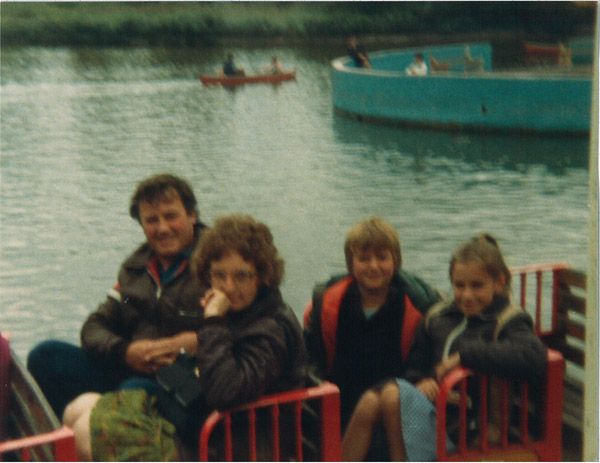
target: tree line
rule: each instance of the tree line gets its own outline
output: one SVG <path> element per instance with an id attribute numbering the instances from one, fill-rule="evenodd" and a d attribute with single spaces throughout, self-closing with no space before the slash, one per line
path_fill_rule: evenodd
<path id="1" fill-rule="evenodd" d="M 281 40 L 319 40 L 325 38 L 339 38 L 350 34 L 369 35 L 477 34 L 492 31 L 501 31 L 558 41 L 574 35 L 593 32 L 597 2 L 484 1 L 480 2 L 337 2 L 42 2 L 2 2 L 0 37 L 3 45 L 84 46 L 211 46 L 220 40 L 233 38 L 245 40 L 277 37 Z"/>

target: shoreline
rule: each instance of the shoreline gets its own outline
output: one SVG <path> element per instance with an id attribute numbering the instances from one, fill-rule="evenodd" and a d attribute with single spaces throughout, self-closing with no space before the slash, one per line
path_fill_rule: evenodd
<path id="1" fill-rule="evenodd" d="M 326 36 L 317 38 L 309 37 L 276 35 L 270 36 L 246 37 L 222 35 L 200 44 L 148 43 L 142 40 L 132 43 L 99 44 L 85 43 L 65 43 L 48 45 L 43 43 L 19 43 L 2 40 L 1 48 L 16 48 L 37 47 L 58 48 L 62 47 L 77 48 L 88 48 L 92 47 L 103 48 L 212 48 L 236 46 L 251 46 L 261 48 L 302 45 L 306 46 L 327 44 L 331 46 L 344 43 L 346 35 L 332 36 Z M 445 34 L 427 33 L 403 34 L 356 34 L 362 44 L 372 51 L 381 46 L 388 48 L 407 48 L 411 47 L 469 42 L 509 43 L 520 44 L 524 41 L 535 41 L 553 43 L 553 37 L 542 37 L 522 31 L 494 30 Z M 572 37 L 580 37 L 593 34 L 587 31 L 580 31 Z"/>

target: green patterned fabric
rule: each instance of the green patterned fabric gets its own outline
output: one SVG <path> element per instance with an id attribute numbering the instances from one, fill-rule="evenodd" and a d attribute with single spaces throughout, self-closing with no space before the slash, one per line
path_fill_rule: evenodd
<path id="1" fill-rule="evenodd" d="M 90 420 L 90 425 L 92 440 L 92 456 L 95 461 L 180 461 L 180 457 L 177 446 L 177 440 L 174 426 L 159 415 L 156 406 L 156 397 L 148 395 L 144 390 L 123 390 L 104 394 L 93 409 Z"/>

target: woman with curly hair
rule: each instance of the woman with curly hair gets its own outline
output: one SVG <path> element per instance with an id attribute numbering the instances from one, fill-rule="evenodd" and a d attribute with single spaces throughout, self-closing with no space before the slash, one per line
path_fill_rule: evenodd
<path id="1" fill-rule="evenodd" d="M 204 317 L 198 333 L 198 348 L 196 354 L 201 399 L 196 410 L 183 426 L 169 422 L 169 412 L 161 408 L 161 399 L 140 390 L 121 391 L 102 395 L 88 394 L 81 396 L 69 405 L 65 413 L 64 422 L 75 430 L 78 450 L 82 459 L 129 461 L 181 460 L 181 443 L 187 448 L 197 447 L 198 429 L 210 410 L 226 408 L 256 399 L 264 394 L 303 387 L 305 382 L 305 351 L 301 328 L 293 312 L 283 300 L 279 288 L 284 272 L 284 263 L 279 255 L 268 227 L 249 216 L 237 214 L 218 218 L 211 229 L 204 232 L 193 255 L 192 266 L 197 278 L 209 288 L 199 302 Z"/>

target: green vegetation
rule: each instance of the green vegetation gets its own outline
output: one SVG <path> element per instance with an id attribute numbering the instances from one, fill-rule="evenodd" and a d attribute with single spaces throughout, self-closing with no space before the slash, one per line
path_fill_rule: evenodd
<path id="1" fill-rule="evenodd" d="M 290 40 L 320 39 L 355 34 L 399 35 L 418 34 L 479 33 L 483 31 L 498 30 L 521 32 L 560 39 L 582 30 L 591 31 L 594 23 L 596 2 L 523 2 L 486 1 L 482 2 L 96 2 L 1 2 L 1 37 L 2 45 L 49 45 L 100 46 L 145 45 L 186 46 L 211 45 L 222 39 L 248 39 L 280 37 Z"/>

